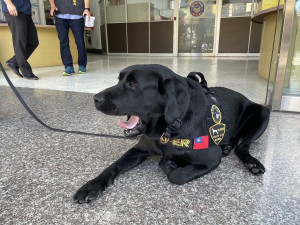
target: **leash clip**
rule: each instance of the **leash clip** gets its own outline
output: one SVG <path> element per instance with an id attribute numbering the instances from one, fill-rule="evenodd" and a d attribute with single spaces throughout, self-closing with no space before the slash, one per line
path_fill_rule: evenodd
<path id="1" fill-rule="evenodd" d="M 182 124 L 182 121 L 179 119 L 175 120 L 172 124 L 168 125 L 168 126 L 163 134 L 161 135 L 160 140 L 161 144 L 166 144 L 168 143 L 171 136 L 174 130 L 176 130 L 180 128 Z"/>
<path id="2" fill-rule="evenodd" d="M 167 136 L 165 132 L 161 135 L 160 140 L 161 144 L 167 144 L 169 141 L 169 137 L 167 137 L 168 135 Z"/>

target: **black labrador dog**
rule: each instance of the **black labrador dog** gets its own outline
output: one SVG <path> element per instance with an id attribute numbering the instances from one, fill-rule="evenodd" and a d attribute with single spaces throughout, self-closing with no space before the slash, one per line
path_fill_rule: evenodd
<path id="1" fill-rule="evenodd" d="M 128 121 L 118 121 L 124 129 L 124 135 L 130 137 L 141 135 L 138 143 L 128 151 L 119 159 L 108 167 L 97 177 L 89 181 L 78 190 L 74 196 L 74 200 L 80 203 L 88 202 L 94 199 L 110 185 L 117 176 L 138 165 L 150 155 L 162 155 L 159 165 L 171 183 L 178 184 L 183 184 L 200 177 L 215 169 L 220 164 L 222 155 L 228 155 L 231 149 L 235 149 L 235 153 L 253 174 L 258 175 L 265 173 L 264 166 L 248 152 L 253 141 L 262 135 L 266 128 L 269 120 L 270 110 L 264 106 L 254 103 L 241 94 L 232 90 L 221 87 L 208 88 L 203 74 L 195 72 L 190 73 L 187 78 L 181 77 L 163 65 L 133 65 L 120 72 L 118 84 L 95 95 L 94 100 L 96 108 L 107 115 L 127 115 Z"/>

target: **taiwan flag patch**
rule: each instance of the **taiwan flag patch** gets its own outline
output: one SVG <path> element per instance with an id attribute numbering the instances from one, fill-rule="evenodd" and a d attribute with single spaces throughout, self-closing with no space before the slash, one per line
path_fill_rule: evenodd
<path id="1" fill-rule="evenodd" d="M 194 142 L 193 149 L 197 150 L 204 149 L 208 148 L 209 146 L 209 136 L 201 136 L 196 138 L 195 137 Z"/>

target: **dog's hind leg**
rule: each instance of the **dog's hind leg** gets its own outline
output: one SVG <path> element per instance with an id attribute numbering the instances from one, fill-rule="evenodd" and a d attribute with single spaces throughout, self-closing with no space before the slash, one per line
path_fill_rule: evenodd
<path id="1" fill-rule="evenodd" d="M 150 155 L 149 153 L 142 150 L 134 147 L 125 153 L 122 157 L 112 164 L 107 168 L 97 177 L 89 181 L 80 188 L 76 193 L 73 198 L 76 202 L 81 203 L 87 203 L 94 199 L 108 187 L 113 181 L 117 176 L 138 165 Z"/>
<path id="2" fill-rule="evenodd" d="M 220 146 L 222 149 L 222 156 L 228 156 L 231 151 L 233 148 L 231 145 L 220 145 Z"/>
<path id="3" fill-rule="evenodd" d="M 244 122 L 240 128 L 240 131 L 238 135 L 240 141 L 239 145 L 235 148 L 235 152 L 239 159 L 244 162 L 249 170 L 255 175 L 260 175 L 264 173 L 265 169 L 261 162 L 252 156 L 249 152 L 250 147 L 253 142 L 262 135 L 266 128 L 269 120 L 270 110 L 263 106 L 256 104 L 250 104 L 245 110 L 242 120 Z"/>
<path id="4" fill-rule="evenodd" d="M 222 154 L 223 158 L 224 156 L 228 156 L 229 154 L 232 150 L 233 149 L 238 145 L 239 140 L 236 138 L 231 138 L 229 142 L 229 144 L 221 145 L 220 146 L 222 150 Z"/>

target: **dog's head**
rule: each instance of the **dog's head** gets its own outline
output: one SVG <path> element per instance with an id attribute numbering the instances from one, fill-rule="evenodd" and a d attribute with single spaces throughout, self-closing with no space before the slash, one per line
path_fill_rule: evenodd
<path id="1" fill-rule="evenodd" d="M 187 111 L 190 101 L 190 97 L 188 89 L 188 85 L 185 78 L 181 77 L 166 67 L 159 65 L 134 65 L 125 69 L 120 72 L 118 84 L 103 91 L 95 95 L 94 98 L 96 108 L 102 112 L 109 115 L 127 115 L 128 119 L 127 122 L 123 122 L 121 118 L 119 122 L 124 129 L 124 136 L 136 136 L 146 132 L 148 126 L 155 127 L 160 126 L 161 129 L 165 129 L 168 124 L 172 124 L 177 119 L 181 119 Z M 159 124 L 153 124 L 154 121 Z"/>

